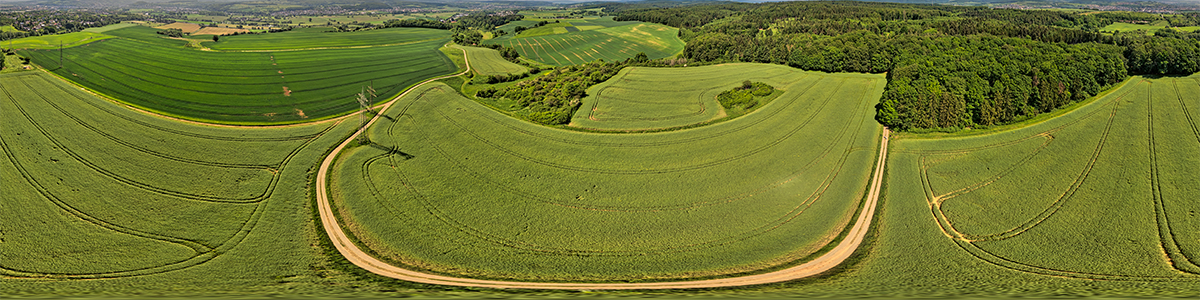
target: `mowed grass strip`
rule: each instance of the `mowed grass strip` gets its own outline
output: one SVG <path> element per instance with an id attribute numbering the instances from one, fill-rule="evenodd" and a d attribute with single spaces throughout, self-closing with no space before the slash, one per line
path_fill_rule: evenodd
<path id="1" fill-rule="evenodd" d="M 304 122 L 329 118 L 355 111 L 358 105 L 352 97 L 364 87 L 373 85 L 380 102 L 423 79 L 455 71 L 455 66 L 437 49 L 445 40 L 439 40 L 394 46 L 302 51 L 264 52 L 221 52 L 199 51 L 182 47 L 183 42 L 146 35 L 152 28 L 132 27 L 109 32 L 122 38 L 64 50 L 65 66 L 58 69 L 58 51 L 31 50 L 23 52 L 34 58 L 34 62 L 51 69 L 53 73 L 100 93 L 140 108 L 182 118 L 208 122 L 242 124 L 275 124 Z"/>
<path id="2" fill-rule="evenodd" d="M 615 61 L 633 57 L 640 52 L 644 52 L 652 59 L 669 57 L 682 51 L 684 43 L 677 37 L 678 29 L 652 23 L 638 23 L 614 27 L 557 34 L 522 37 L 508 37 L 489 40 L 488 43 L 496 43 L 516 48 L 521 55 L 542 63 L 559 66 L 587 63 L 599 59 Z"/>
<path id="3" fill-rule="evenodd" d="M 331 179 L 331 197 L 348 229 L 365 246 L 384 259 L 400 265 L 461 276 L 546 281 L 638 281 L 710 276 L 752 271 L 799 260 L 828 244 L 849 223 L 865 192 L 880 128 L 873 120 L 872 107 L 882 92 L 882 76 L 816 76 L 794 74 L 796 82 L 807 82 L 806 88 L 789 90 L 781 98 L 740 119 L 694 129 L 654 134 L 598 134 L 552 129 L 513 119 L 461 96 L 450 87 L 438 84 L 419 89 L 399 102 L 367 133 L 375 146 L 351 148 L 336 164 Z M 661 86 L 674 86 L 667 76 Z"/>
<path id="4" fill-rule="evenodd" d="M 25 73 L 0 76 L 0 162 L 0 176 L 7 185 L 1 198 L 5 208 L 0 227 L 5 242 L 0 244 L 0 273 L 7 277 L 77 279 L 140 276 L 183 270 L 211 262 L 219 254 L 227 254 L 246 239 L 266 213 L 273 199 L 302 196 L 304 172 L 321 150 L 302 151 L 331 132 L 333 124 L 270 129 L 229 128 L 184 124 L 137 113 L 89 95 L 45 73 Z M 300 166 L 291 165 L 302 156 Z"/>
<path id="5" fill-rule="evenodd" d="M 1200 273 L 1194 222 L 1189 222 L 1199 195 L 1193 170 L 1199 166 L 1193 154 L 1200 149 L 1200 132 L 1195 125 L 1195 94 L 1200 88 L 1194 76 L 1186 78 L 1132 78 L 1119 89 L 1059 117 L 1019 129 L 978 136 L 938 139 L 900 139 L 896 144 L 896 179 L 889 186 L 914 184 L 922 188 L 906 188 L 888 196 L 894 200 L 923 200 L 939 229 L 960 247 L 953 253 L 941 253 L 937 255 L 964 255 L 997 267 L 1034 274 L 1108 280 L 1179 281 L 1181 272 Z"/>
<path id="6" fill-rule="evenodd" d="M 784 66 L 760 64 L 727 64 L 721 65 L 686 68 L 660 68 L 628 67 L 611 79 L 589 89 L 581 107 L 572 119 L 570 126 L 599 130 L 624 130 L 628 131 L 662 129 L 692 125 L 725 117 L 726 113 L 715 97 L 720 93 L 741 85 L 746 80 L 765 82 L 781 90 L 803 90 L 814 80 L 828 75 L 808 72 Z M 872 89 L 875 81 L 857 81 L 851 84 L 850 91 L 855 88 Z M 852 75 L 831 75 L 848 80 L 857 77 Z"/>

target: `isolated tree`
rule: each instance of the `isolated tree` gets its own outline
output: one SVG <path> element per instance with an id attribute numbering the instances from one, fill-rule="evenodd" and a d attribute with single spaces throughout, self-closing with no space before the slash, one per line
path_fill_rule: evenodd
<path id="1" fill-rule="evenodd" d="M 215 42 L 219 41 L 219 37 L 217 35 L 213 35 L 212 40 Z"/>

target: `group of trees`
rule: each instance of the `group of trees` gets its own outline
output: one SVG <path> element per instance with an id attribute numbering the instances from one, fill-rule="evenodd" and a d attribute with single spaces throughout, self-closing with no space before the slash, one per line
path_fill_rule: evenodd
<path id="1" fill-rule="evenodd" d="M 744 81 L 742 85 L 731 90 L 725 91 L 719 94 L 717 98 L 720 104 L 727 109 L 736 109 L 745 110 L 755 107 L 759 102 L 759 98 L 767 96 L 774 92 L 774 87 L 762 82 L 758 82 Z"/>
<path id="2" fill-rule="evenodd" d="M 587 64 L 558 68 L 534 79 L 527 80 L 502 89 L 486 89 L 477 93 L 476 97 L 491 98 L 503 98 L 512 100 L 522 107 L 522 112 L 517 115 L 530 121 L 542 124 L 564 124 L 569 122 L 572 116 L 581 103 L 581 99 L 586 96 L 586 89 L 591 86 L 607 80 L 618 73 L 620 69 L 626 66 L 627 62 L 608 63 L 600 61 Z"/>
<path id="3" fill-rule="evenodd" d="M 974 127 L 1009 123 L 1089 97 L 1133 74 L 1188 74 L 1200 72 L 1200 33 L 1187 33 L 1166 29 L 1157 35 L 1131 34 L 1104 35 L 1098 29 L 1121 19 L 1121 14 L 1082 15 L 1064 12 L 1015 10 L 972 7 L 856 2 L 789 2 L 753 4 L 727 3 L 659 8 L 618 9 L 618 20 L 646 21 L 681 27 L 680 36 L 687 42 L 682 57 L 701 62 L 739 61 L 784 64 L 812 71 L 888 73 L 888 86 L 876 114 L 881 123 L 898 129 Z"/>
<path id="4" fill-rule="evenodd" d="M 180 29 L 176 28 L 167 28 L 169 29 L 165 29 L 159 30 L 158 29 L 157 34 L 164 35 L 170 37 L 175 37 L 179 38 L 184 36 L 184 32 Z"/>
<path id="5" fill-rule="evenodd" d="M 516 26 L 514 29 L 514 33 L 519 33 L 524 31 L 530 29 L 546 25 L 550 23 L 550 22 L 544 20 L 528 27 L 520 26 Z M 554 23 L 558 23 L 557 19 Z"/>

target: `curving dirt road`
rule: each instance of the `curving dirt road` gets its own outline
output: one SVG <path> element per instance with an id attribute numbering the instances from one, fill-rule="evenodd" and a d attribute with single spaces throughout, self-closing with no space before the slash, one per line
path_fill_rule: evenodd
<path id="1" fill-rule="evenodd" d="M 798 279 L 816 275 L 829 270 L 846 260 L 860 245 L 869 229 L 879 196 L 890 131 L 884 128 L 878 159 L 868 195 L 858 219 L 848 234 L 834 249 L 811 261 L 794 267 L 767 273 L 738 277 L 689 281 L 637 283 L 546 283 L 472 279 L 422 273 L 391 265 L 369 255 L 354 245 L 341 227 L 332 211 L 327 189 L 328 182 L 327 174 L 337 155 L 369 126 L 379 119 L 379 114 L 337 147 L 323 160 L 316 177 L 317 204 L 323 227 L 336 249 L 352 263 L 366 270 L 379 275 L 409 281 L 430 284 L 473 287 L 540 289 L 593 290 L 635 289 L 675 289 L 729 287 L 774 283 Z M 418 87 L 438 79 L 464 74 L 470 71 L 469 59 L 463 51 L 468 70 L 462 73 L 435 78 L 422 82 L 384 105 L 380 111 L 384 111 L 399 99 Z"/>

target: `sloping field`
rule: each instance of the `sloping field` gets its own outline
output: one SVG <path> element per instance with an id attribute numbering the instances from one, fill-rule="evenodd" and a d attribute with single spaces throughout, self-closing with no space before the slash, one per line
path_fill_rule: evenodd
<path id="1" fill-rule="evenodd" d="M 193 33 L 193 35 L 220 35 L 236 33 L 245 33 L 250 30 L 233 28 L 222 27 L 205 27 Z"/>
<path id="2" fill-rule="evenodd" d="M 141 289 L 186 283 L 181 278 L 220 278 L 263 283 L 280 274 L 302 274 L 314 260 L 304 228 L 308 224 L 303 203 L 307 171 L 330 144 L 345 135 L 350 127 L 335 122 L 283 128 L 224 128 L 173 121 L 138 113 L 92 96 L 43 72 L 0 75 L 0 179 L 4 192 L 0 194 L 0 261 L 0 287 L 7 294 L 31 290 L 30 278 L 64 280 L 55 290 L 103 285 L 105 281 L 71 279 L 128 278 L 119 284 L 128 288 Z M 275 265 L 252 258 L 258 255 L 295 258 L 299 265 Z"/>
<path id="3" fill-rule="evenodd" d="M 81 45 L 110 38 L 113 37 L 104 34 L 85 31 L 56 35 L 52 35 L 28 37 L 0 42 L 4 48 L 8 48 L 19 49 L 52 49 L 57 50 L 60 46 L 65 47 L 72 47 Z"/>
<path id="4" fill-rule="evenodd" d="M 930 255 L 970 258 L 975 262 L 962 264 L 1031 274 L 1041 278 L 1062 277 L 1112 281 L 1167 282 L 1200 282 L 1200 223 L 1196 222 L 1196 208 L 1200 201 L 1200 158 L 1200 130 L 1196 123 L 1200 113 L 1200 78 L 1194 77 L 1151 79 L 1136 77 L 1106 96 L 1062 116 L 1032 126 L 991 134 L 958 138 L 897 140 L 894 144 L 889 200 L 904 204 L 905 218 L 929 220 L 926 229 L 941 233 L 942 239 L 925 242 L 955 245 Z M 951 268 L 943 272 L 962 272 Z"/>
<path id="5" fill-rule="evenodd" d="M 528 68 L 511 62 L 503 58 L 497 50 L 487 48 L 463 46 L 455 46 L 458 48 L 465 49 L 471 61 L 471 66 L 473 71 L 482 76 L 487 75 L 497 75 L 518 74 L 527 72 Z"/>
<path id="6" fill-rule="evenodd" d="M 392 28 L 351 32 L 328 32 L 330 28 L 300 28 L 289 31 L 269 34 L 228 36 L 221 38 L 219 42 L 205 45 L 216 50 L 272 50 L 367 46 L 391 45 L 431 41 L 443 41 L 451 36 L 448 31 L 435 29 L 421 28 Z"/>
<path id="7" fill-rule="evenodd" d="M 513 119 L 461 96 L 450 87 L 436 83 L 413 91 L 385 114 L 368 132 L 373 146 L 344 149 L 330 176 L 330 196 L 343 225 L 366 248 L 391 264 L 457 276 L 546 281 L 641 281 L 708 276 L 754 271 L 811 259 L 846 230 L 865 195 L 881 129 L 870 113 L 883 88 L 878 76 L 796 76 L 800 85 L 754 113 L 733 121 L 688 130 L 649 134 L 594 134 L 548 128 Z"/>
<path id="8" fill-rule="evenodd" d="M 182 22 L 178 22 L 160 26 L 154 28 L 161 29 L 180 29 L 182 32 L 190 34 L 191 33 L 201 29 L 201 26 L 198 24 Z"/>
<path id="9" fill-rule="evenodd" d="M 848 80 L 864 77 L 852 75 L 807 73 L 787 66 L 759 64 L 728 64 L 722 65 L 687 68 L 660 68 L 630 67 L 624 69 L 610 80 L 590 88 L 581 108 L 577 111 L 569 126 L 603 130 L 635 130 L 658 129 L 690 125 L 725 117 L 725 112 L 716 97 L 719 93 L 741 85 L 743 81 L 748 80 L 767 83 L 779 89 L 790 90 L 804 87 L 804 78 L 826 76 Z M 851 85 L 862 85 L 861 89 L 874 90 L 879 82 L 875 80 L 866 82 L 854 81 Z M 856 90 L 848 86 L 847 91 Z"/>
<path id="10" fill-rule="evenodd" d="M 100 93 L 140 108 L 182 118 L 221 123 L 258 124 L 296 123 L 328 118 L 352 112 L 359 108 L 353 96 L 373 82 L 379 102 L 424 79 L 454 71 L 456 67 L 438 49 L 446 40 L 436 40 L 403 45 L 344 49 L 268 52 L 222 52 L 200 51 L 183 47 L 184 41 L 157 38 L 148 27 L 132 27 L 109 32 L 121 37 L 65 50 L 65 68 L 58 69 L 58 51 L 25 51 L 36 63 L 52 69 L 54 73 Z"/>
<path id="11" fill-rule="evenodd" d="M 682 51 L 684 44 L 677 36 L 678 29 L 658 24 L 644 23 L 633 24 L 599 29 L 529 37 L 515 37 L 507 36 L 486 41 L 515 48 L 522 56 L 546 64 L 560 66 L 580 64 L 602 59 L 609 61 L 621 60 L 633 57 L 643 51 L 652 59 L 668 57 Z"/>

